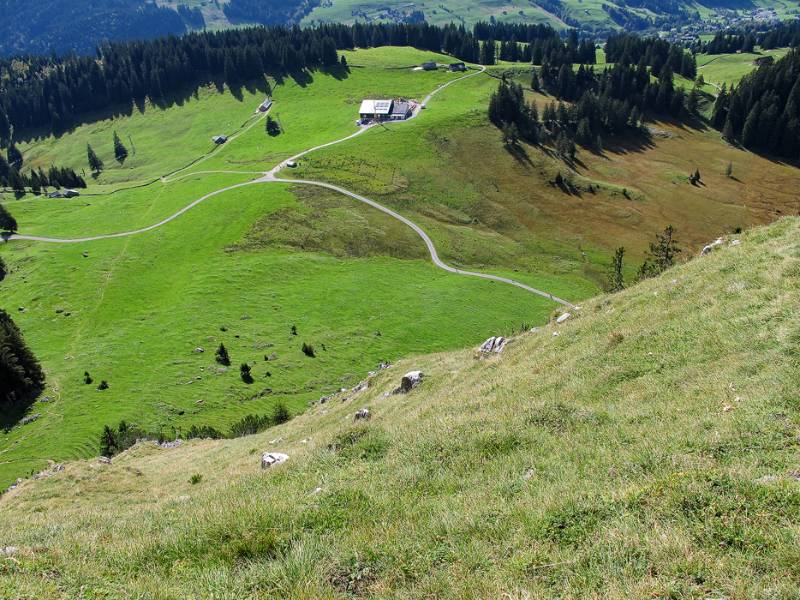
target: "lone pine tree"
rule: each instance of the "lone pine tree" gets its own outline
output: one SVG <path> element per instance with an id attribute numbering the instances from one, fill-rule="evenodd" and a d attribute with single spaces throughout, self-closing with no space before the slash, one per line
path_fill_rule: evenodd
<path id="1" fill-rule="evenodd" d="M 99 173 L 103 170 L 104 166 L 103 162 L 97 155 L 93 149 L 90 144 L 87 144 L 87 152 L 88 162 L 91 170 L 95 173 Z"/>
<path id="2" fill-rule="evenodd" d="M 116 131 L 114 131 L 113 136 L 114 151 L 116 160 L 121 164 L 125 161 L 128 156 L 128 151 L 120 139 Z"/>

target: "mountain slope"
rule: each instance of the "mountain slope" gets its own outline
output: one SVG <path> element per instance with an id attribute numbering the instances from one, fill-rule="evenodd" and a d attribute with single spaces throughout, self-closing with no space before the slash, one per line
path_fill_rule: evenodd
<path id="1" fill-rule="evenodd" d="M 25 0 L 0 0 L 0 11 L 5 17 L 0 23 L 0 56 L 23 54 L 47 54 L 52 51 L 62 54 L 73 52 L 92 55 L 99 43 L 105 40 L 118 41 L 134 39 L 144 39 L 186 32 L 186 24 L 177 11 L 157 6 L 144 0 L 104 0 L 100 2 L 85 0 L 39 0 L 32 2 Z"/>
<path id="2" fill-rule="evenodd" d="M 800 218 L 789 218 L 747 233 L 734 243 L 621 293 L 587 302 L 573 318 L 515 338 L 501 355 L 477 361 L 472 350 L 409 359 L 377 375 L 364 392 L 344 394 L 265 434 L 221 442 L 192 442 L 170 450 L 143 443 L 106 466 L 94 460 L 71 464 L 36 482 L 26 482 L 0 499 L 0 541 L 14 549 L 0 549 L 0 596 L 23 597 L 73 596 L 181 598 L 498 597 L 795 597 L 800 583 L 800 502 L 798 385 L 800 381 Z M 424 383 L 407 395 L 386 395 L 412 367 L 425 371 Z M 263 473 L 258 466 L 261 451 L 288 452 L 288 462 Z M 367 423 L 353 423 L 354 412 L 368 406 L 374 417 Z"/>

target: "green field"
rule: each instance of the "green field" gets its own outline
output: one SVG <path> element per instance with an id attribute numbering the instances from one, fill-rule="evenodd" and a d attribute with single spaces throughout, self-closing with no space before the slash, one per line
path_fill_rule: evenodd
<path id="1" fill-rule="evenodd" d="M 621 293 L 590 300 L 567 322 L 515 337 L 501 355 L 477 361 L 473 349 L 409 358 L 373 378 L 365 392 L 342 394 L 289 423 L 257 435 L 222 441 L 193 441 L 169 450 L 144 442 L 105 465 L 94 459 L 70 464 L 39 481 L 25 482 L 0 501 L 0 537 L 6 547 L 0 574 L 0 596 L 16 598 L 273 598 L 327 600 L 350 598 L 695 598 L 796 598 L 800 583 L 798 544 L 800 517 L 797 369 L 800 289 L 800 221 L 788 217 L 771 226 L 726 238 L 723 248 Z M 423 383 L 407 395 L 389 395 L 404 372 L 422 369 Z M 287 452 L 287 463 L 261 471 L 261 452 Z M 371 420 L 354 424 L 353 413 L 367 406 Z"/>
<path id="2" fill-rule="evenodd" d="M 730 87 L 754 69 L 754 60 L 761 57 L 773 56 L 776 61 L 788 53 L 788 48 L 780 48 L 772 50 L 762 51 L 753 53 L 719 54 L 715 55 L 697 54 L 698 75 L 702 75 L 705 81 L 714 85 L 717 89 L 724 84 Z"/>

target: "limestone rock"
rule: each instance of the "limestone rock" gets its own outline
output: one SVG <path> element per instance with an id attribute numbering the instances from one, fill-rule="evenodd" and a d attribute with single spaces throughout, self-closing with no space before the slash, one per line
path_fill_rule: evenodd
<path id="1" fill-rule="evenodd" d="M 112 462 L 111 458 L 110 457 L 102 456 L 99 458 L 99 462 L 103 464 L 111 464 Z"/>
<path id="2" fill-rule="evenodd" d="M 262 455 L 261 462 L 261 469 L 267 469 L 271 467 L 282 463 L 286 461 L 289 457 L 287 454 L 274 452 L 267 452 Z"/>
<path id="3" fill-rule="evenodd" d="M 723 244 L 723 238 L 717 238 L 717 239 L 703 247 L 701 251 L 701 255 L 705 255 L 709 253 L 719 246 Z"/>
<path id="4" fill-rule="evenodd" d="M 371 418 L 371 414 L 368 408 L 363 408 L 359 410 L 355 413 L 354 421 L 355 420 L 368 420 Z"/>
<path id="5" fill-rule="evenodd" d="M 411 371 L 407 373 L 402 377 L 400 386 L 393 392 L 397 394 L 400 393 L 404 394 L 410 392 L 414 388 L 419 385 L 423 378 L 423 372 L 416 370 L 418 371 Z"/>
<path id="6" fill-rule="evenodd" d="M 562 314 L 556 319 L 556 324 L 561 324 L 571 318 L 571 313 L 567 312 L 566 312 Z"/>
<path id="7" fill-rule="evenodd" d="M 501 353 L 508 341 L 504 336 L 494 336 L 489 338 L 479 347 L 479 351 L 484 354 L 495 353 Z"/>

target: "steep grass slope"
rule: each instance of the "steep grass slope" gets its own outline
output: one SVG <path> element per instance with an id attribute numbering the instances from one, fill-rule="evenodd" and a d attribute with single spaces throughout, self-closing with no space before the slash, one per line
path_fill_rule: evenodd
<path id="1" fill-rule="evenodd" d="M 15 546 L 0 558 L 0 596 L 28 598 L 70 596 L 172 598 L 330 598 L 363 597 L 400 598 L 661 597 L 796 598 L 800 583 L 800 502 L 798 385 L 800 381 L 800 219 L 788 218 L 736 238 L 741 240 L 617 295 L 592 299 L 570 320 L 515 338 L 502 355 L 478 361 L 471 350 L 408 359 L 375 377 L 365 392 L 344 394 L 265 434 L 221 442 L 198 441 L 170 450 L 143 443 L 106 466 L 94 460 L 70 464 L 46 478 L 21 485 L 0 500 L 0 545 Z M 425 381 L 408 395 L 387 395 L 405 370 L 423 369 Z M 287 451 L 290 461 L 265 473 L 258 468 L 261 451 Z M 366 424 L 353 423 L 354 412 L 368 406 L 374 417 Z"/>

